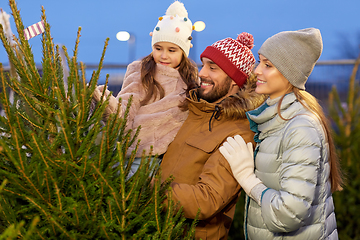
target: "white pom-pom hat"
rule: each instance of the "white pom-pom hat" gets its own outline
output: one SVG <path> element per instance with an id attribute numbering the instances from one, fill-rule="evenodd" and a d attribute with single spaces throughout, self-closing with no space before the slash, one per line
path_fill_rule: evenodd
<path id="1" fill-rule="evenodd" d="M 191 35 L 193 28 L 192 22 L 188 17 L 188 13 L 184 6 L 184 4 L 178 1 L 174 1 L 168 8 L 165 15 L 159 18 L 159 20 L 153 31 L 149 34 L 152 36 L 152 46 L 158 42 L 170 42 L 175 44 L 179 46 L 184 52 L 188 57 L 190 48 L 192 47 L 191 40 L 192 39 Z"/>

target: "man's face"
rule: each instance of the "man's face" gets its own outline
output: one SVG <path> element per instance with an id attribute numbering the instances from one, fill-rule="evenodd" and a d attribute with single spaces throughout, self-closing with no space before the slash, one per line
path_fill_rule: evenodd
<path id="1" fill-rule="evenodd" d="M 230 77 L 217 65 L 211 60 L 209 58 L 203 57 L 202 60 L 203 65 L 201 71 L 199 72 L 199 76 L 201 80 L 200 84 L 199 95 L 200 98 L 205 100 L 210 103 L 220 102 L 223 99 L 229 95 L 232 89 L 234 84 L 236 85 Z"/>

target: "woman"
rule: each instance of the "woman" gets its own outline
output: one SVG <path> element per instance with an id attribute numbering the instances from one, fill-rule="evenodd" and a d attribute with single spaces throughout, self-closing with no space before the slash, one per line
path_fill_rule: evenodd
<path id="1" fill-rule="evenodd" d="M 258 51 L 260 60 L 255 72 L 258 78 L 256 92 L 269 95 L 268 99 L 258 108 L 247 113 L 251 128 L 255 133 L 254 139 L 257 144 L 254 152 L 256 169 L 254 174 L 253 150 L 251 143 L 247 145 L 241 137 L 228 138 L 220 150 L 229 163 L 234 176 L 247 194 L 245 217 L 245 237 L 251 239 L 338 239 L 332 194 L 333 191 L 341 189 L 342 180 L 338 161 L 327 121 L 321 108 L 316 99 L 310 94 L 305 91 L 305 83 L 322 51 L 322 39 L 319 29 L 309 28 L 301 30 L 281 32 L 267 39 Z"/>

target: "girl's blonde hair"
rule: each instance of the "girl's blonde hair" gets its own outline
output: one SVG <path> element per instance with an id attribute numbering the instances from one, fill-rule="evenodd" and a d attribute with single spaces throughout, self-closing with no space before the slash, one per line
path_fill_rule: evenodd
<path id="1" fill-rule="evenodd" d="M 141 62 L 141 80 L 146 92 L 145 98 L 141 101 L 141 105 L 144 105 L 149 102 L 149 100 L 158 96 L 161 98 L 163 98 L 165 94 L 164 90 L 161 85 L 157 82 L 155 78 L 155 74 L 156 64 L 152 54 L 150 54 L 143 58 Z M 188 98 L 190 89 L 197 88 L 198 70 L 196 64 L 187 57 L 183 52 L 183 56 L 178 68 L 179 73 L 182 79 L 185 83 L 187 85 L 187 89 L 185 91 Z M 179 107 L 183 110 L 187 110 L 187 104 L 180 103 Z"/>
<path id="2" fill-rule="evenodd" d="M 324 129 L 329 147 L 329 152 L 330 174 L 331 188 L 332 192 L 338 190 L 342 190 L 343 182 L 343 177 L 340 166 L 339 160 L 331 133 L 330 124 L 316 98 L 309 93 L 305 91 L 292 86 L 290 89 L 295 95 L 297 99 L 303 106 L 314 114 L 318 117 Z M 285 95 L 280 99 L 277 110 L 280 117 L 284 120 L 291 120 L 283 118 L 280 111 L 281 107 L 282 100 L 284 99 Z"/>

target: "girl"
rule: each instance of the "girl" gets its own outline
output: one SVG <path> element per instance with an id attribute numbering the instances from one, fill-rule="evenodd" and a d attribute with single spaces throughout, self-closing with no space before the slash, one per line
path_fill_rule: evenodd
<path id="1" fill-rule="evenodd" d="M 141 141 L 136 156 L 137 157 L 132 165 L 130 176 L 136 171 L 141 161 L 141 157 L 144 151 L 148 155 L 151 146 L 153 147 L 152 154 L 160 156 L 166 151 L 169 144 L 174 138 L 179 129 L 187 117 L 188 113 L 185 100 L 190 90 L 197 87 L 198 71 L 196 65 L 188 57 L 192 39 L 191 35 L 193 27 L 183 3 L 176 1 L 168 7 L 165 16 L 159 18 L 158 22 L 152 33 L 152 53 L 144 58 L 140 61 L 135 61 L 128 66 L 123 83 L 122 88 L 117 97 L 110 96 L 110 101 L 105 115 L 112 113 L 116 113 L 119 101 L 121 105 L 120 116 L 123 116 L 125 110 L 130 96 L 133 96 L 131 105 L 127 120 L 127 129 L 135 129 L 139 126 L 142 126 L 138 137 Z M 96 101 L 100 101 L 104 86 L 99 86 L 95 91 L 93 97 Z M 136 146 L 136 143 L 129 148 L 127 155 L 129 156 Z M 110 94 L 109 90 L 105 89 L 105 97 Z"/>
<path id="2" fill-rule="evenodd" d="M 256 109 L 247 113 L 251 128 L 255 133 L 254 139 L 257 144 L 255 150 L 255 174 L 254 170 L 253 151 L 251 143 L 247 145 L 239 135 L 228 139 L 219 150 L 229 162 L 234 176 L 247 194 L 245 217 L 245 235 L 247 239 L 338 239 L 332 194 L 333 191 L 341 189 L 342 179 L 328 123 L 320 106 L 315 98 L 305 91 L 305 83 L 322 51 L 322 39 L 319 29 L 309 28 L 301 30 L 281 32 L 267 39 L 258 51 L 260 60 L 255 72 L 258 78 L 256 92 L 265 94 L 269 96 L 265 103 Z"/>

